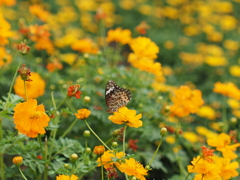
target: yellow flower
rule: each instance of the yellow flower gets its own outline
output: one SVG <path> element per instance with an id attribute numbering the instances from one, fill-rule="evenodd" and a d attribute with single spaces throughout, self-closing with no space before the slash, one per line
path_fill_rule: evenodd
<path id="1" fill-rule="evenodd" d="M 61 54 L 60 57 L 61 60 L 69 64 L 69 65 L 73 65 L 73 64 L 76 60 L 78 56 L 76 55 L 78 54 L 71 53 L 67 53 L 65 54 Z"/>
<path id="2" fill-rule="evenodd" d="M 118 28 L 114 30 L 112 29 L 108 31 L 106 40 L 108 41 L 106 42 L 118 42 L 124 45 L 125 44 L 129 43 L 131 39 L 131 31 L 127 29 L 123 30 L 121 29 L 123 28 Z"/>
<path id="3" fill-rule="evenodd" d="M 224 65 L 228 64 L 228 62 L 226 58 L 222 56 L 213 56 L 207 55 L 209 56 L 205 56 L 205 63 L 211 66 L 226 66 Z"/>
<path id="4" fill-rule="evenodd" d="M 0 0 L 0 7 L 1 5 L 12 6 L 16 4 L 16 0 Z"/>
<path id="5" fill-rule="evenodd" d="M 45 114 L 45 110 L 44 105 L 37 105 L 37 100 L 35 99 L 29 99 L 28 101 L 21 103 L 17 104 L 14 109 L 14 117 L 13 115 L 14 122 L 16 125 L 16 127 L 14 128 L 18 129 L 19 132 L 26 135 L 27 136 L 32 138 L 37 137 L 38 134 L 42 134 L 46 133 L 44 127 L 47 127 L 50 120 L 50 119 L 46 113 Z"/>
<path id="6" fill-rule="evenodd" d="M 215 109 L 213 109 L 209 106 L 204 106 L 200 107 L 199 111 L 197 113 L 198 116 L 203 117 L 208 119 L 213 120 L 216 118 L 216 112 L 213 110 Z"/>
<path id="7" fill-rule="evenodd" d="M 12 161 L 15 165 L 20 166 L 21 165 L 23 160 L 22 156 L 18 156 L 14 157 Z"/>
<path id="8" fill-rule="evenodd" d="M 237 25 L 237 20 L 234 16 L 226 15 L 224 16 L 222 16 L 220 20 L 220 24 L 221 28 L 222 29 L 227 31 L 235 29 Z"/>
<path id="9" fill-rule="evenodd" d="M 82 53 L 97 54 L 97 53 L 99 50 L 97 46 L 97 44 L 96 44 L 90 39 L 80 39 L 82 40 L 78 40 L 74 42 L 71 46 L 72 49 L 78 51 Z"/>
<path id="10" fill-rule="evenodd" d="M 214 132 L 207 129 L 206 127 L 202 126 L 198 126 L 196 129 L 197 133 L 206 137 L 206 138 L 217 137 L 218 135 L 218 134 Z"/>
<path id="11" fill-rule="evenodd" d="M 182 136 L 187 140 L 192 143 L 194 143 L 198 142 L 198 138 L 199 139 L 197 135 L 193 132 L 183 132 Z"/>
<path id="12" fill-rule="evenodd" d="M 75 175 L 68 176 L 66 175 L 60 175 L 56 177 L 56 180 L 78 180 L 78 177 Z"/>
<path id="13" fill-rule="evenodd" d="M 11 30 L 10 32 L 11 26 L 4 18 L 2 13 L 0 13 L 0 45 L 4 45 L 8 44 L 8 38 L 13 36 L 13 32 Z"/>
<path id="14" fill-rule="evenodd" d="M 231 40 L 225 40 L 223 43 L 223 45 L 226 49 L 236 51 L 239 49 L 239 42 Z"/>
<path id="15" fill-rule="evenodd" d="M 119 167 L 118 168 L 121 172 L 125 173 L 129 176 L 133 176 L 137 178 L 138 179 L 142 180 L 146 180 L 147 179 L 143 176 L 147 175 L 147 171 L 149 171 L 145 169 L 142 164 L 139 163 L 139 162 L 132 158 L 128 159 L 125 159 L 125 163 L 121 163 Z"/>
<path id="16" fill-rule="evenodd" d="M 91 113 L 91 111 L 87 109 L 79 109 L 77 113 L 75 113 L 76 118 L 84 120 L 85 119 L 89 117 Z"/>
<path id="17" fill-rule="evenodd" d="M 173 49 L 174 47 L 174 43 L 171 41 L 168 41 L 164 42 L 164 47 L 167 49 Z"/>
<path id="18" fill-rule="evenodd" d="M 236 65 L 232 66 L 230 66 L 230 70 L 229 70 L 231 75 L 236 77 L 240 77 L 240 66 Z"/>
<path id="19" fill-rule="evenodd" d="M 0 67 L 4 66 L 11 63 L 12 59 L 12 57 L 9 53 L 8 55 L 7 52 L 5 48 L 4 47 L 0 47 Z M 1 36 L 0 38 L 1 40 Z"/>
<path id="20" fill-rule="evenodd" d="M 146 37 L 139 37 L 132 39 L 129 44 L 134 53 L 140 58 L 145 57 L 149 59 L 156 59 L 157 57 L 157 53 L 159 53 L 159 47 L 150 39 Z"/>
<path id="21" fill-rule="evenodd" d="M 175 136 L 170 135 L 165 138 L 166 142 L 168 142 L 170 144 L 175 144 L 176 140 Z"/>
<path id="22" fill-rule="evenodd" d="M 225 158 L 234 159 L 238 157 L 233 151 L 235 151 L 238 146 L 239 148 L 240 144 L 240 143 L 236 143 L 236 144 L 229 145 L 231 142 L 231 137 L 228 135 L 224 133 L 222 133 L 216 137 L 210 138 L 207 141 L 208 145 L 214 147 L 216 147 L 216 150 L 222 152 L 223 157 Z"/>
<path id="23" fill-rule="evenodd" d="M 239 167 L 239 163 L 235 161 L 236 162 L 230 162 L 230 159 L 226 158 L 219 157 L 215 156 L 213 156 L 213 158 L 214 162 L 220 166 L 221 173 L 220 171 L 219 175 L 225 180 L 230 179 L 233 177 L 237 177 L 239 173 L 238 173 L 236 169 L 240 168 Z"/>
<path id="24" fill-rule="evenodd" d="M 29 6 L 29 10 L 31 14 L 36 15 L 41 21 L 46 22 L 50 15 L 51 14 L 47 11 L 43 10 L 42 6 L 38 5 L 39 4 L 36 4 Z"/>
<path id="25" fill-rule="evenodd" d="M 195 180 L 221 180 L 223 179 L 219 176 L 220 170 L 219 166 L 217 164 L 208 162 L 208 161 L 203 159 L 199 156 L 195 158 L 190 162 L 194 165 L 189 165 L 188 168 L 188 172 L 191 173 L 197 173 L 197 174 L 194 179 Z"/>
<path id="26" fill-rule="evenodd" d="M 120 124 L 127 123 L 128 126 L 137 128 L 142 126 L 143 122 L 139 119 L 142 118 L 142 114 L 140 114 L 136 115 L 136 111 L 134 110 L 130 110 L 126 107 L 121 107 L 123 108 L 119 108 L 117 112 L 114 112 L 114 115 L 111 115 L 107 118 L 110 120 L 114 123 L 116 124 Z"/>
<path id="27" fill-rule="evenodd" d="M 103 155 L 97 159 L 98 164 L 99 162 L 98 166 L 104 166 L 105 169 L 108 169 L 109 167 L 113 167 L 113 165 L 116 165 L 118 168 L 119 164 L 119 163 L 115 161 L 112 160 L 120 159 L 125 156 L 125 153 L 122 152 L 116 153 L 111 150 L 106 150 L 108 151 L 105 151 Z"/>
<path id="28" fill-rule="evenodd" d="M 229 106 L 233 109 L 240 109 L 240 102 L 238 100 L 234 99 L 228 99 L 227 102 Z"/>
<path id="29" fill-rule="evenodd" d="M 38 73 L 32 72 L 30 77 L 32 81 L 28 82 L 26 80 L 26 86 L 28 98 L 36 98 L 43 95 L 45 92 L 45 82 Z M 14 86 L 14 90 L 16 94 L 24 98 L 25 98 L 25 94 L 24 85 L 23 81 L 20 76 L 16 79 Z"/>
<path id="30" fill-rule="evenodd" d="M 204 60 L 203 55 L 199 53 L 195 54 L 197 53 L 191 53 L 181 52 L 179 55 L 179 56 L 185 65 L 186 64 L 199 65 L 203 64 Z"/>

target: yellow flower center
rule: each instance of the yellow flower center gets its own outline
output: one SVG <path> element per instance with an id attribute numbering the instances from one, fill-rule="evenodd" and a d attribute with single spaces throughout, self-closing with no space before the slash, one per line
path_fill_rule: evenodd
<path id="1" fill-rule="evenodd" d="M 31 119 L 35 119 L 38 120 L 41 116 L 42 113 L 39 111 L 35 111 L 34 114 L 33 113 L 30 117 Z"/>

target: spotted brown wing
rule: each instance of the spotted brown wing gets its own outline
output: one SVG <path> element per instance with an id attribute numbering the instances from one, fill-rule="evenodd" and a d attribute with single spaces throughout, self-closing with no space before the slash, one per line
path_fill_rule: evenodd
<path id="1" fill-rule="evenodd" d="M 105 95 L 106 105 L 107 103 L 108 108 L 107 112 L 111 113 L 115 112 L 120 108 L 126 106 L 127 104 L 130 100 L 132 96 L 131 97 L 131 92 L 127 89 L 122 88 L 117 85 L 113 80 L 109 80 L 106 86 Z"/>

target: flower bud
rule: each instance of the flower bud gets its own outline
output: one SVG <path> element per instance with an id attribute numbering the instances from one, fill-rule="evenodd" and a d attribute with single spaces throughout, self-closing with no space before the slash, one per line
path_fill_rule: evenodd
<path id="1" fill-rule="evenodd" d="M 232 124 L 236 124 L 237 122 L 237 118 L 236 117 L 232 117 L 231 116 L 230 121 Z"/>
<path id="2" fill-rule="evenodd" d="M 133 177 L 129 180 L 137 180 L 137 178 L 135 177 Z"/>
<path id="3" fill-rule="evenodd" d="M 91 133 L 89 130 L 85 130 L 83 134 L 84 137 L 90 137 Z"/>
<path id="4" fill-rule="evenodd" d="M 116 142 L 112 142 L 112 147 L 114 148 L 118 147 L 118 143 Z"/>
<path id="5" fill-rule="evenodd" d="M 14 157 L 12 161 L 16 166 L 20 166 L 22 164 L 23 160 L 22 156 L 18 156 Z"/>
<path id="6" fill-rule="evenodd" d="M 147 170 L 151 170 L 151 169 L 150 165 L 146 165 L 145 169 Z"/>
<path id="7" fill-rule="evenodd" d="M 85 150 L 87 154 L 91 154 L 91 148 L 86 148 Z"/>
<path id="8" fill-rule="evenodd" d="M 30 51 L 30 47 L 26 45 L 26 41 L 25 41 L 23 42 L 22 42 L 19 44 L 17 46 L 18 51 L 23 55 L 29 54 L 27 53 Z"/>
<path id="9" fill-rule="evenodd" d="M 22 80 L 26 81 L 30 81 L 28 82 L 33 81 L 28 77 L 32 75 L 31 74 L 30 68 L 27 68 L 25 64 L 22 64 L 21 68 L 17 71 L 19 72 L 22 79 Z"/>
<path id="10" fill-rule="evenodd" d="M 161 136 L 165 136 L 167 134 L 167 130 L 164 126 L 162 129 L 161 127 L 160 134 Z"/>
<path id="11" fill-rule="evenodd" d="M 103 145 L 98 145 L 100 146 L 95 146 L 93 151 L 94 153 L 95 154 L 99 156 L 102 156 L 100 155 L 104 154 L 105 148 Z"/>
<path id="12" fill-rule="evenodd" d="M 74 155 L 73 153 L 70 157 L 71 161 L 76 161 L 78 159 L 78 155 L 74 153 Z"/>
<path id="13" fill-rule="evenodd" d="M 66 168 L 70 167 L 69 166 L 69 164 L 65 163 L 64 166 Z"/>
<path id="14" fill-rule="evenodd" d="M 85 96 L 84 99 L 85 104 L 86 103 L 90 102 L 91 98 L 89 96 Z"/>

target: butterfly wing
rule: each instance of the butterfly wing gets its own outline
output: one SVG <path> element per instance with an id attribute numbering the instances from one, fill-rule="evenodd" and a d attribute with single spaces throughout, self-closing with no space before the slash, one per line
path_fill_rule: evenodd
<path id="1" fill-rule="evenodd" d="M 107 112 L 112 113 L 112 112 L 116 112 L 119 108 L 126 106 L 129 101 L 130 101 L 131 97 L 131 92 L 127 89 L 122 88 L 117 85 L 113 80 L 109 80 L 106 86 L 105 95 L 106 105 L 107 103 L 108 108 Z"/>

